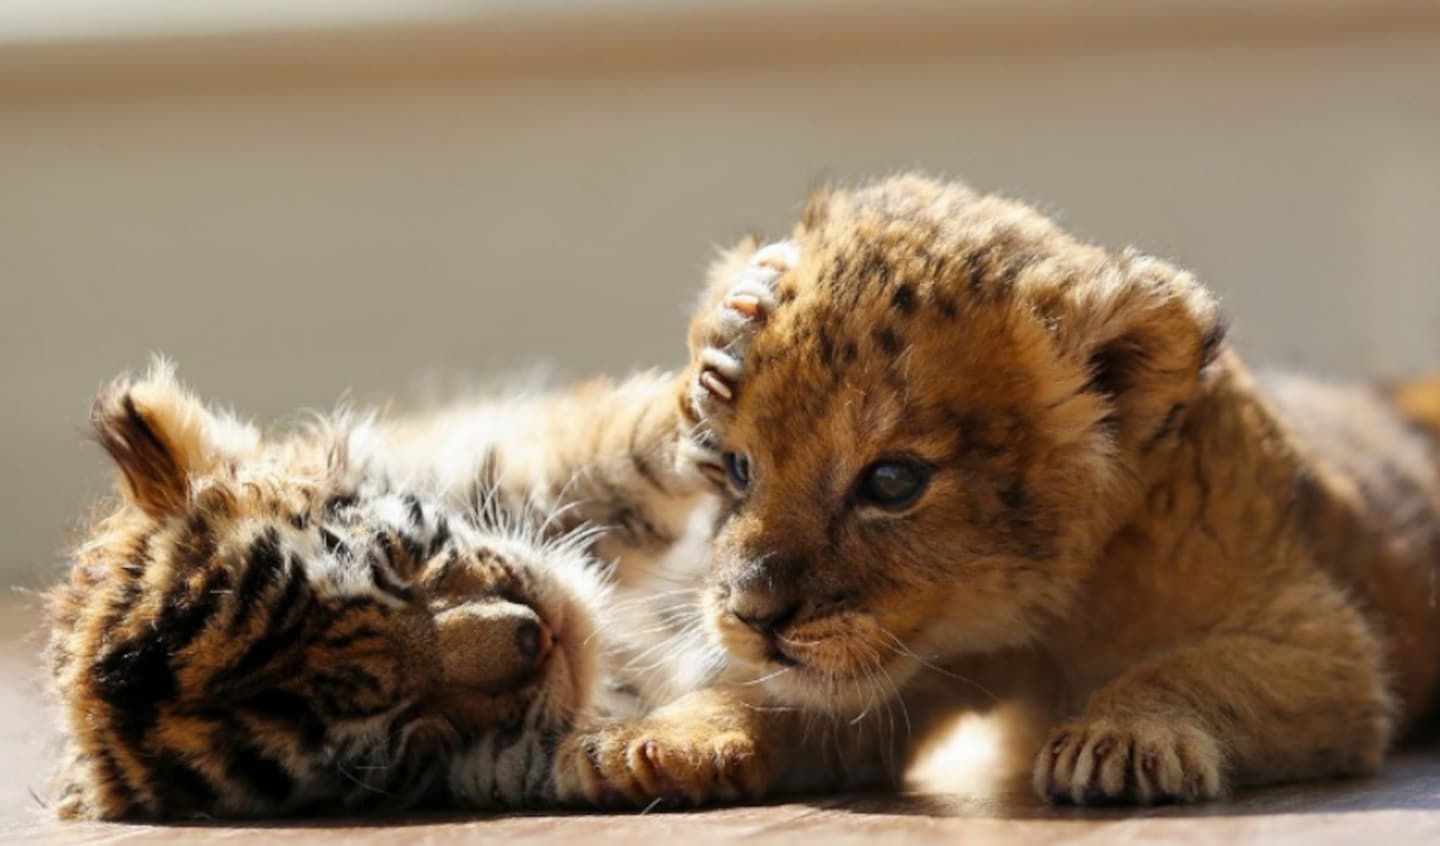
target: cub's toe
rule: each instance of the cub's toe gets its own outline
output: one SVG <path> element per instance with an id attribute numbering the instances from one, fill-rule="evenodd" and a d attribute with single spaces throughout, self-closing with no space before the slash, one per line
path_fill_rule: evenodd
<path id="1" fill-rule="evenodd" d="M 1208 732 L 1189 724 L 1143 720 L 1127 721 L 1099 719 L 1073 721 L 1056 729 L 1038 755 L 1034 771 L 1034 787 L 1041 796 L 1052 802 L 1083 804 L 1129 803 L 1143 804 L 1171 801 L 1198 801 L 1217 797 L 1223 793 L 1222 757 L 1217 743 Z"/>
<path id="2" fill-rule="evenodd" d="M 751 737 L 739 731 L 712 732 L 701 727 L 687 728 L 662 724 L 642 724 L 616 726 L 568 738 L 559 749 L 553 766 L 557 799 L 563 803 L 604 807 L 645 807 L 658 802 L 670 806 L 694 805 L 759 796 L 764 784 L 762 760 Z"/>

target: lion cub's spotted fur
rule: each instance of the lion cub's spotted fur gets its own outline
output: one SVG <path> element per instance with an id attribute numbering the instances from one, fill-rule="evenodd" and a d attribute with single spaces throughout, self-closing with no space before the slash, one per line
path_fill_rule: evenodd
<path id="1" fill-rule="evenodd" d="M 640 721 L 596 732 L 563 791 L 596 799 L 681 794 L 699 800 L 896 779 L 929 730 L 957 712 L 1015 700 L 1052 715 L 1033 767 L 1035 789 L 1055 800 L 1082 802 L 1209 799 L 1240 785 L 1374 771 L 1390 744 L 1433 708 L 1440 671 L 1440 456 L 1436 453 L 1437 385 L 1407 387 L 1393 395 L 1285 378 L 1259 381 L 1225 343 L 1216 299 L 1186 273 L 1149 256 L 1086 245 L 1023 205 L 918 177 L 905 177 L 817 196 L 787 241 L 762 249 L 748 241 L 723 259 L 692 327 L 691 417 L 709 426 L 736 479 L 718 522 L 704 602 L 709 632 L 760 684 L 711 687 Z M 887 509 L 866 498 L 863 475 L 880 460 L 922 468 L 929 479 L 914 502 Z"/>
<path id="2" fill-rule="evenodd" d="M 1150 257 L 1085 245 L 1022 205 L 909 176 L 817 197 L 787 242 L 742 244 L 722 258 L 691 329 L 692 362 L 679 380 L 648 375 L 398 421 L 339 421 L 267 435 L 198 403 L 164 371 L 110 388 L 96 404 L 96 433 L 119 467 L 123 499 L 74 554 L 69 581 L 52 592 L 51 654 L 69 740 L 59 813 L 75 818 L 237 816 L 434 801 L 481 808 L 561 800 L 606 804 L 729 800 L 897 781 L 922 742 L 954 714 L 1010 700 L 1049 717 L 1033 776 L 1044 796 L 1076 802 L 1212 798 L 1237 785 L 1374 770 L 1389 744 L 1431 710 L 1440 678 L 1440 381 L 1379 390 L 1337 388 L 1291 378 L 1257 381 L 1225 344 L 1215 299 L 1185 273 Z M 914 502 L 879 508 L 859 482 L 876 462 L 900 460 L 929 475 Z M 695 470 L 719 481 L 744 478 L 714 503 Z"/>

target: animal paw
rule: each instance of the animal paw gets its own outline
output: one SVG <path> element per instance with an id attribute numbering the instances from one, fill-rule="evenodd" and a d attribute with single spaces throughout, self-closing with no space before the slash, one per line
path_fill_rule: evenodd
<path id="1" fill-rule="evenodd" d="M 710 312 L 699 317 L 691 333 L 695 346 L 687 376 L 686 401 L 697 423 L 691 442 L 680 456 L 718 484 L 724 485 L 725 474 L 715 428 L 723 424 L 741 388 L 746 353 L 755 334 L 776 307 L 775 283 L 799 261 L 798 249 L 791 241 L 779 241 L 760 248 L 746 262 L 733 285 Z"/>
<path id="2" fill-rule="evenodd" d="M 705 724 L 686 726 L 665 721 L 648 720 L 575 733 L 560 744 L 553 766 L 556 796 L 561 803 L 606 807 L 645 806 L 658 802 L 676 806 L 724 802 L 758 797 L 763 792 L 766 774 L 765 764 L 752 737 L 740 730 L 718 730 Z"/>
<path id="3" fill-rule="evenodd" d="M 1056 728 L 1036 759 L 1033 776 L 1035 789 L 1050 802 L 1083 804 L 1185 802 L 1215 798 L 1223 792 L 1223 759 L 1217 742 L 1208 732 L 1187 723 L 1171 724 L 1153 720 L 1125 721 L 1106 719 L 1080 719 Z"/>

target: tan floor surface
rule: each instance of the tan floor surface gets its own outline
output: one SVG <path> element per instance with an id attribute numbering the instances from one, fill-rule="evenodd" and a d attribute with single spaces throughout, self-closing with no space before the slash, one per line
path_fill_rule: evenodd
<path id="1" fill-rule="evenodd" d="M 1049 809 L 1021 786 L 979 793 L 915 792 L 897 796 L 849 796 L 750 808 L 640 815 L 531 815 L 489 818 L 415 817 L 362 822 L 325 822 L 255 826 L 170 826 L 62 824 L 51 821 L 35 796 L 41 793 L 56 744 L 42 701 L 34 644 L 24 640 L 35 616 L 9 605 L 0 607 L 0 801 L 0 844 L 43 843 L 205 844 L 210 843 L 320 844 L 577 843 L 622 843 L 631 846 L 691 846 L 718 841 L 779 842 L 1020 844 L 1068 841 L 1110 844 L 1133 842 L 1327 844 L 1331 843 L 1440 844 L 1440 745 L 1399 753 L 1383 775 L 1374 779 L 1280 788 L 1244 794 L 1229 802 L 1193 808 L 1169 807 L 1144 810 Z"/>

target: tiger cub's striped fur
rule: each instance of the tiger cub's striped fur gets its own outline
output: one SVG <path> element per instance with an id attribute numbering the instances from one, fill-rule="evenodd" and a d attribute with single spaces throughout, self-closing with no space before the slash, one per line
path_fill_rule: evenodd
<path id="1" fill-rule="evenodd" d="M 640 585 L 688 524 L 701 486 L 679 468 L 676 406 L 670 378 L 641 375 L 621 384 L 596 381 L 568 393 L 470 406 L 405 422 L 340 417 L 272 436 L 202 405 L 161 365 L 140 381 L 118 380 L 93 407 L 94 432 L 118 467 L 122 500 L 74 553 L 68 581 L 52 591 L 50 655 L 67 737 L 58 813 L 67 818 L 171 818 L 261 816 L 312 810 L 407 806 L 428 801 L 463 807 L 515 807 L 547 799 L 552 748 L 583 711 L 625 706 L 611 688 L 637 699 L 668 694 L 663 672 L 601 685 L 602 666 L 613 651 L 639 658 L 645 650 L 601 629 L 612 603 L 607 594 Z M 654 629 L 643 602 L 622 603 L 635 631 Z"/>

